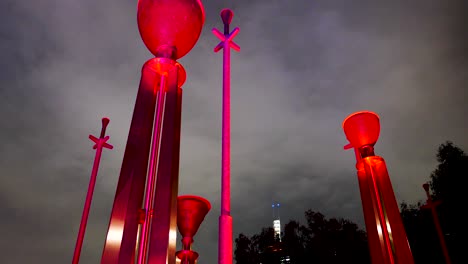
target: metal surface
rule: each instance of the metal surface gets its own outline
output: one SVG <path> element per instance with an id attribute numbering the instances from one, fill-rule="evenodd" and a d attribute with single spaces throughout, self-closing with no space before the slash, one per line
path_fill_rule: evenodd
<path id="1" fill-rule="evenodd" d="M 181 67 L 176 65 L 174 60 L 174 66 L 167 73 L 167 77 L 165 107 L 162 128 L 160 154 L 158 165 L 155 194 L 153 204 L 153 212 L 154 216 L 151 220 L 151 225 L 148 256 L 148 263 L 155 264 L 175 263 L 175 254 L 177 225 L 176 221 L 177 213 L 177 204 L 179 163 L 180 137 L 182 90 L 178 84 L 178 77 Z"/>
<path id="2" fill-rule="evenodd" d="M 357 162 L 356 165 L 367 233 L 368 240 L 372 263 L 377 264 L 392 264 L 396 263 L 400 264 L 412 264 L 414 261 L 408 241 L 387 169 L 384 159 L 378 156 L 375 156 L 373 147 L 379 136 L 380 129 L 379 118 L 375 113 L 364 111 L 350 115 L 343 123 L 343 126 L 346 136 L 350 143 L 344 149 L 354 148 Z"/>
<path id="3" fill-rule="evenodd" d="M 142 68 L 142 73 L 126 147 L 124 155 L 115 197 L 110 219 L 106 240 L 101 261 L 102 264 L 131 264 L 134 257 L 138 227 L 138 215 L 142 205 L 148 163 L 148 159 L 150 148 L 156 100 L 156 95 L 154 87 L 158 83 L 155 81 L 160 79 L 157 72 L 153 69 L 154 59 L 149 59 Z"/>
<path id="4" fill-rule="evenodd" d="M 221 264 L 228 264 L 232 263 L 232 250 L 233 246 L 232 221 L 230 206 L 230 119 L 230 49 L 232 48 L 237 51 L 240 51 L 240 47 L 232 41 L 239 32 L 239 28 L 236 28 L 229 34 L 229 26 L 233 17 L 233 12 L 228 9 L 223 9 L 220 14 L 224 25 L 224 34 L 215 28 L 212 29 L 213 34 L 218 37 L 221 41 L 214 49 L 215 53 L 222 49 L 223 49 L 223 99 L 222 122 L 222 165 L 221 214 L 219 218 L 219 240 L 218 263 Z"/>
<path id="5" fill-rule="evenodd" d="M 211 207 L 210 203 L 205 199 L 201 197 L 189 195 L 178 196 L 177 211 L 177 223 L 178 229 L 181 234 L 183 238 L 182 242 L 183 242 L 184 249 L 189 249 L 193 239 L 206 215 L 210 211 Z"/>
<path id="6" fill-rule="evenodd" d="M 178 196 L 177 205 L 177 226 L 179 231 L 182 236 L 182 242 L 183 250 L 176 252 L 177 259 L 180 259 L 182 264 L 194 264 L 199 255 L 195 252 L 191 250 L 193 239 L 206 215 L 211 210 L 211 205 L 208 200 L 198 196 L 188 195 Z"/>
<path id="7" fill-rule="evenodd" d="M 177 251 L 176 254 L 177 258 L 181 260 L 181 264 L 195 264 L 197 259 L 198 259 L 199 255 L 198 253 L 192 250 L 179 250 L 181 251 Z"/>
<path id="8" fill-rule="evenodd" d="M 153 201 L 157 167 L 157 163 L 159 154 L 159 150 L 161 130 L 161 126 L 164 108 L 165 88 L 167 75 L 163 73 L 160 78 L 158 91 L 157 106 L 154 123 L 150 161 L 147 183 L 146 186 L 144 207 L 143 211 L 144 213 L 144 217 L 142 221 L 137 263 L 142 264 L 146 262 L 150 223 L 153 213 L 152 209 L 153 207 Z"/>
<path id="9" fill-rule="evenodd" d="M 102 118 L 102 126 L 100 135 L 99 139 L 89 134 L 89 138 L 96 144 L 92 148 L 97 150 L 96 151 L 95 157 L 86 198 L 79 229 L 72 262 L 74 264 L 78 264 L 79 262 L 81 251 L 88 219 L 90 209 L 93 196 L 96 179 L 98 172 L 102 151 L 102 148 L 113 149 L 113 146 L 107 143 L 109 136 L 105 136 L 105 132 L 110 120 L 107 118 Z"/>
<path id="10" fill-rule="evenodd" d="M 145 263 L 146 254 L 150 264 L 173 263 L 175 259 L 176 221 L 180 140 L 181 107 L 182 93 L 181 86 L 186 80 L 185 70 L 174 60 L 185 55 L 194 46 L 200 35 L 205 16 L 201 0 L 139 0 L 137 15 L 138 25 L 143 42 L 156 57 L 146 62 L 143 68 L 126 148 L 118 183 L 101 262 L 107 264 L 127 264 L 135 262 L 135 252 L 137 252 L 139 263 Z M 160 91 L 157 114 L 155 118 L 156 94 Z M 148 159 L 150 160 L 149 175 L 147 180 Z M 166 96 L 162 95 L 162 87 L 166 88 Z M 136 250 L 136 245 L 138 238 L 140 247 Z M 149 158 L 150 146 L 154 147 Z M 145 184 L 147 196 L 144 202 Z M 137 237 L 140 229 L 141 235 Z"/>
<path id="11" fill-rule="evenodd" d="M 174 54 L 171 58 L 175 60 L 184 56 L 191 50 L 199 38 L 205 19 L 205 15 L 203 6 L 200 0 L 139 0 L 137 16 L 139 30 L 143 41 L 149 50 L 157 57 L 166 57 L 161 55 L 161 48 L 170 47 L 175 48 Z"/>

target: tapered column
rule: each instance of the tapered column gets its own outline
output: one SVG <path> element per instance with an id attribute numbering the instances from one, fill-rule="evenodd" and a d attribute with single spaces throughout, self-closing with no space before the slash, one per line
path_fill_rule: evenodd
<path id="1" fill-rule="evenodd" d="M 137 11 L 138 28 L 143 42 L 155 57 L 144 64 L 133 116 L 113 207 L 101 263 L 110 264 L 131 264 L 138 258 L 138 264 L 151 263 L 173 263 L 175 259 L 176 218 L 176 203 L 178 183 L 182 91 L 181 87 L 185 80 L 185 71 L 176 60 L 187 54 L 193 47 L 199 38 L 205 18 L 203 7 L 200 0 L 139 0 Z M 158 114 L 155 118 L 156 94 L 159 94 Z M 141 223 L 141 236 L 136 237 Z M 137 239 L 140 239 L 139 248 L 136 248 Z M 143 204 L 143 197 L 146 191 L 146 198 Z M 152 145 L 151 155 L 148 154 Z"/>
<path id="2" fill-rule="evenodd" d="M 168 78 L 165 107 L 165 111 L 163 125 L 163 132 L 161 136 L 161 145 L 156 184 L 153 206 L 153 217 L 151 221 L 150 243 L 149 246 L 148 263 L 157 264 L 175 263 L 177 220 L 177 198 L 178 188 L 179 166 L 180 139 L 181 117 L 182 89 L 178 86 L 177 77 L 179 68 L 174 66 L 172 70 L 168 71 Z"/>
<path id="3" fill-rule="evenodd" d="M 371 227 L 379 227 L 384 225 L 379 215 L 379 204 L 377 203 L 376 194 L 374 191 L 374 182 L 372 177 L 367 177 L 364 163 L 361 162 L 356 164 L 359 185 L 361 196 L 362 206 L 364 213 L 364 218 L 366 227 L 369 249 L 372 263 L 379 263 L 386 264 L 391 263 L 388 256 L 384 237 L 381 229 Z"/>
<path id="4" fill-rule="evenodd" d="M 138 226 L 138 213 L 142 203 L 148 163 L 148 158 L 153 126 L 153 118 L 155 109 L 156 97 L 156 92 L 154 88 L 157 84 L 158 76 L 156 72 L 150 66 L 151 59 L 143 66 L 142 73 L 133 115 L 126 147 L 112 210 L 106 239 L 103 252 L 101 263 L 106 264 L 112 264 L 116 263 L 127 264 L 131 263 L 135 249 Z"/>
<path id="5" fill-rule="evenodd" d="M 374 113 L 365 111 L 355 113 L 346 118 L 342 125 L 347 138 L 351 142 L 344 149 L 354 148 L 356 155 L 357 162 L 356 166 L 357 170 L 368 240 L 371 256 L 372 264 L 410 264 L 414 263 L 413 258 L 392 186 L 384 159 L 374 154 L 374 146 L 377 141 L 380 131 L 379 117 Z"/>

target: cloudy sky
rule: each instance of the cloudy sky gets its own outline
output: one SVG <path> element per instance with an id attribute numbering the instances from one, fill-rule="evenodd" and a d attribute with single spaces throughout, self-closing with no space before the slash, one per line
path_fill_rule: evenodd
<path id="1" fill-rule="evenodd" d="M 232 54 L 232 210 L 235 237 L 241 232 L 251 235 L 272 224 L 271 201 L 282 203 L 281 216 L 283 222 L 293 219 L 303 221 L 303 212 L 308 209 L 322 212 L 327 217 L 343 217 L 356 222 L 364 229 L 362 211 L 352 151 L 343 151 L 342 146 L 348 144 L 340 126 L 344 118 L 357 110 L 372 110 L 381 116 L 381 135 L 375 151 L 386 159 L 397 201 L 413 203 L 424 198 L 423 185 L 436 165 L 435 154 L 439 144 L 449 140 L 468 151 L 468 64 L 466 20 L 468 5 L 462 1 L 420 0 L 415 1 L 261 0 L 204 0 L 206 23 L 199 41 L 189 54 L 180 60 L 187 71 L 183 102 L 179 194 L 195 194 L 207 198 L 213 206 L 195 238 L 194 249 L 200 253 L 200 263 L 212 264 L 217 262 L 217 224 L 220 211 L 221 91 L 221 54 L 211 51 L 219 40 L 210 33 L 212 27 L 222 28 L 219 12 L 224 6 L 235 10 L 233 25 L 242 29 L 236 40 L 243 50 Z M 99 135 L 101 117 L 108 116 L 111 120 L 108 130 L 114 150 L 104 150 L 94 196 L 81 262 L 99 264 L 139 82 L 141 65 L 152 56 L 140 39 L 136 21 L 136 0 L 48 0 L 26 1 L 2 0 L 0 4 L 0 136 L 2 140 L 0 147 L 0 263 L 66 263 L 71 261 L 94 155 L 88 134 Z"/>

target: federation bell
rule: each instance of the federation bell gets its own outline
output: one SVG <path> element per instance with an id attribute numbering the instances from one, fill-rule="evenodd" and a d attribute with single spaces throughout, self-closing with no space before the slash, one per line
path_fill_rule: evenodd
<path id="1" fill-rule="evenodd" d="M 205 20 L 205 14 L 203 6 L 200 0 L 139 0 L 137 14 L 138 26 L 141 37 L 147 48 L 157 57 L 167 57 L 176 60 L 184 56 L 193 48 L 199 37 Z"/>

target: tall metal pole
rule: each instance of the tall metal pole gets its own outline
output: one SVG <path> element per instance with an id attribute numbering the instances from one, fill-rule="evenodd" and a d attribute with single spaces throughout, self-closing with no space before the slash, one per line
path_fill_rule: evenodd
<path id="1" fill-rule="evenodd" d="M 113 149 L 113 146 L 105 142 L 109 140 L 109 136 L 105 136 L 105 132 L 110 120 L 107 118 L 102 118 L 102 126 L 101 133 L 99 138 L 94 137 L 93 135 L 89 135 L 89 137 L 95 144 L 92 149 L 96 149 L 96 153 L 93 166 L 88 189 L 84 207 L 81 220 L 79 231 L 76 243 L 72 263 L 77 264 L 79 263 L 80 256 L 83 242 L 89 214 L 91 204 L 93 196 L 95 184 L 103 148 Z"/>
<path id="2" fill-rule="evenodd" d="M 445 241 L 444 237 L 440 224 L 436 209 L 436 206 L 440 204 L 440 201 L 433 201 L 431 196 L 429 192 L 429 184 L 425 183 L 423 187 L 426 193 L 427 199 L 427 203 L 421 207 L 424 209 L 429 208 L 431 211 L 434 223 L 442 249 L 446 264 L 451 264 L 451 262 L 447 247 Z"/>
<path id="3" fill-rule="evenodd" d="M 236 27 L 230 34 L 229 31 L 229 26 L 233 17 L 233 12 L 229 9 L 223 9 L 220 14 L 224 25 L 224 34 L 215 28 L 212 29 L 212 33 L 222 41 L 214 48 L 214 52 L 217 52 L 223 48 L 223 97 L 222 120 L 222 166 L 221 201 L 221 214 L 219 218 L 219 233 L 218 264 L 232 264 L 232 242 L 233 244 L 232 218 L 230 212 L 230 126 L 230 48 L 232 48 L 236 51 L 240 52 L 240 47 L 235 43 L 233 41 L 234 37 L 238 34 L 240 29 Z"/>
<path id="4" fill-rule="evenodd" d="M 167 74 L 162 73 L 158 92 L 157 107 L 155 117 L 153 132 L 152 143 L 148 176 L 144 206 L 145 215 L 143 223 L 142 223 L 140 239 L 138 255 L 138 264 L 142 264 L 146 263 L 150 224 L 153 214 L 153 209 L 154 189 L 156 180 L 157 164 L 159 151 L 162 117 L 163 119 L 165 89 Z"/>

